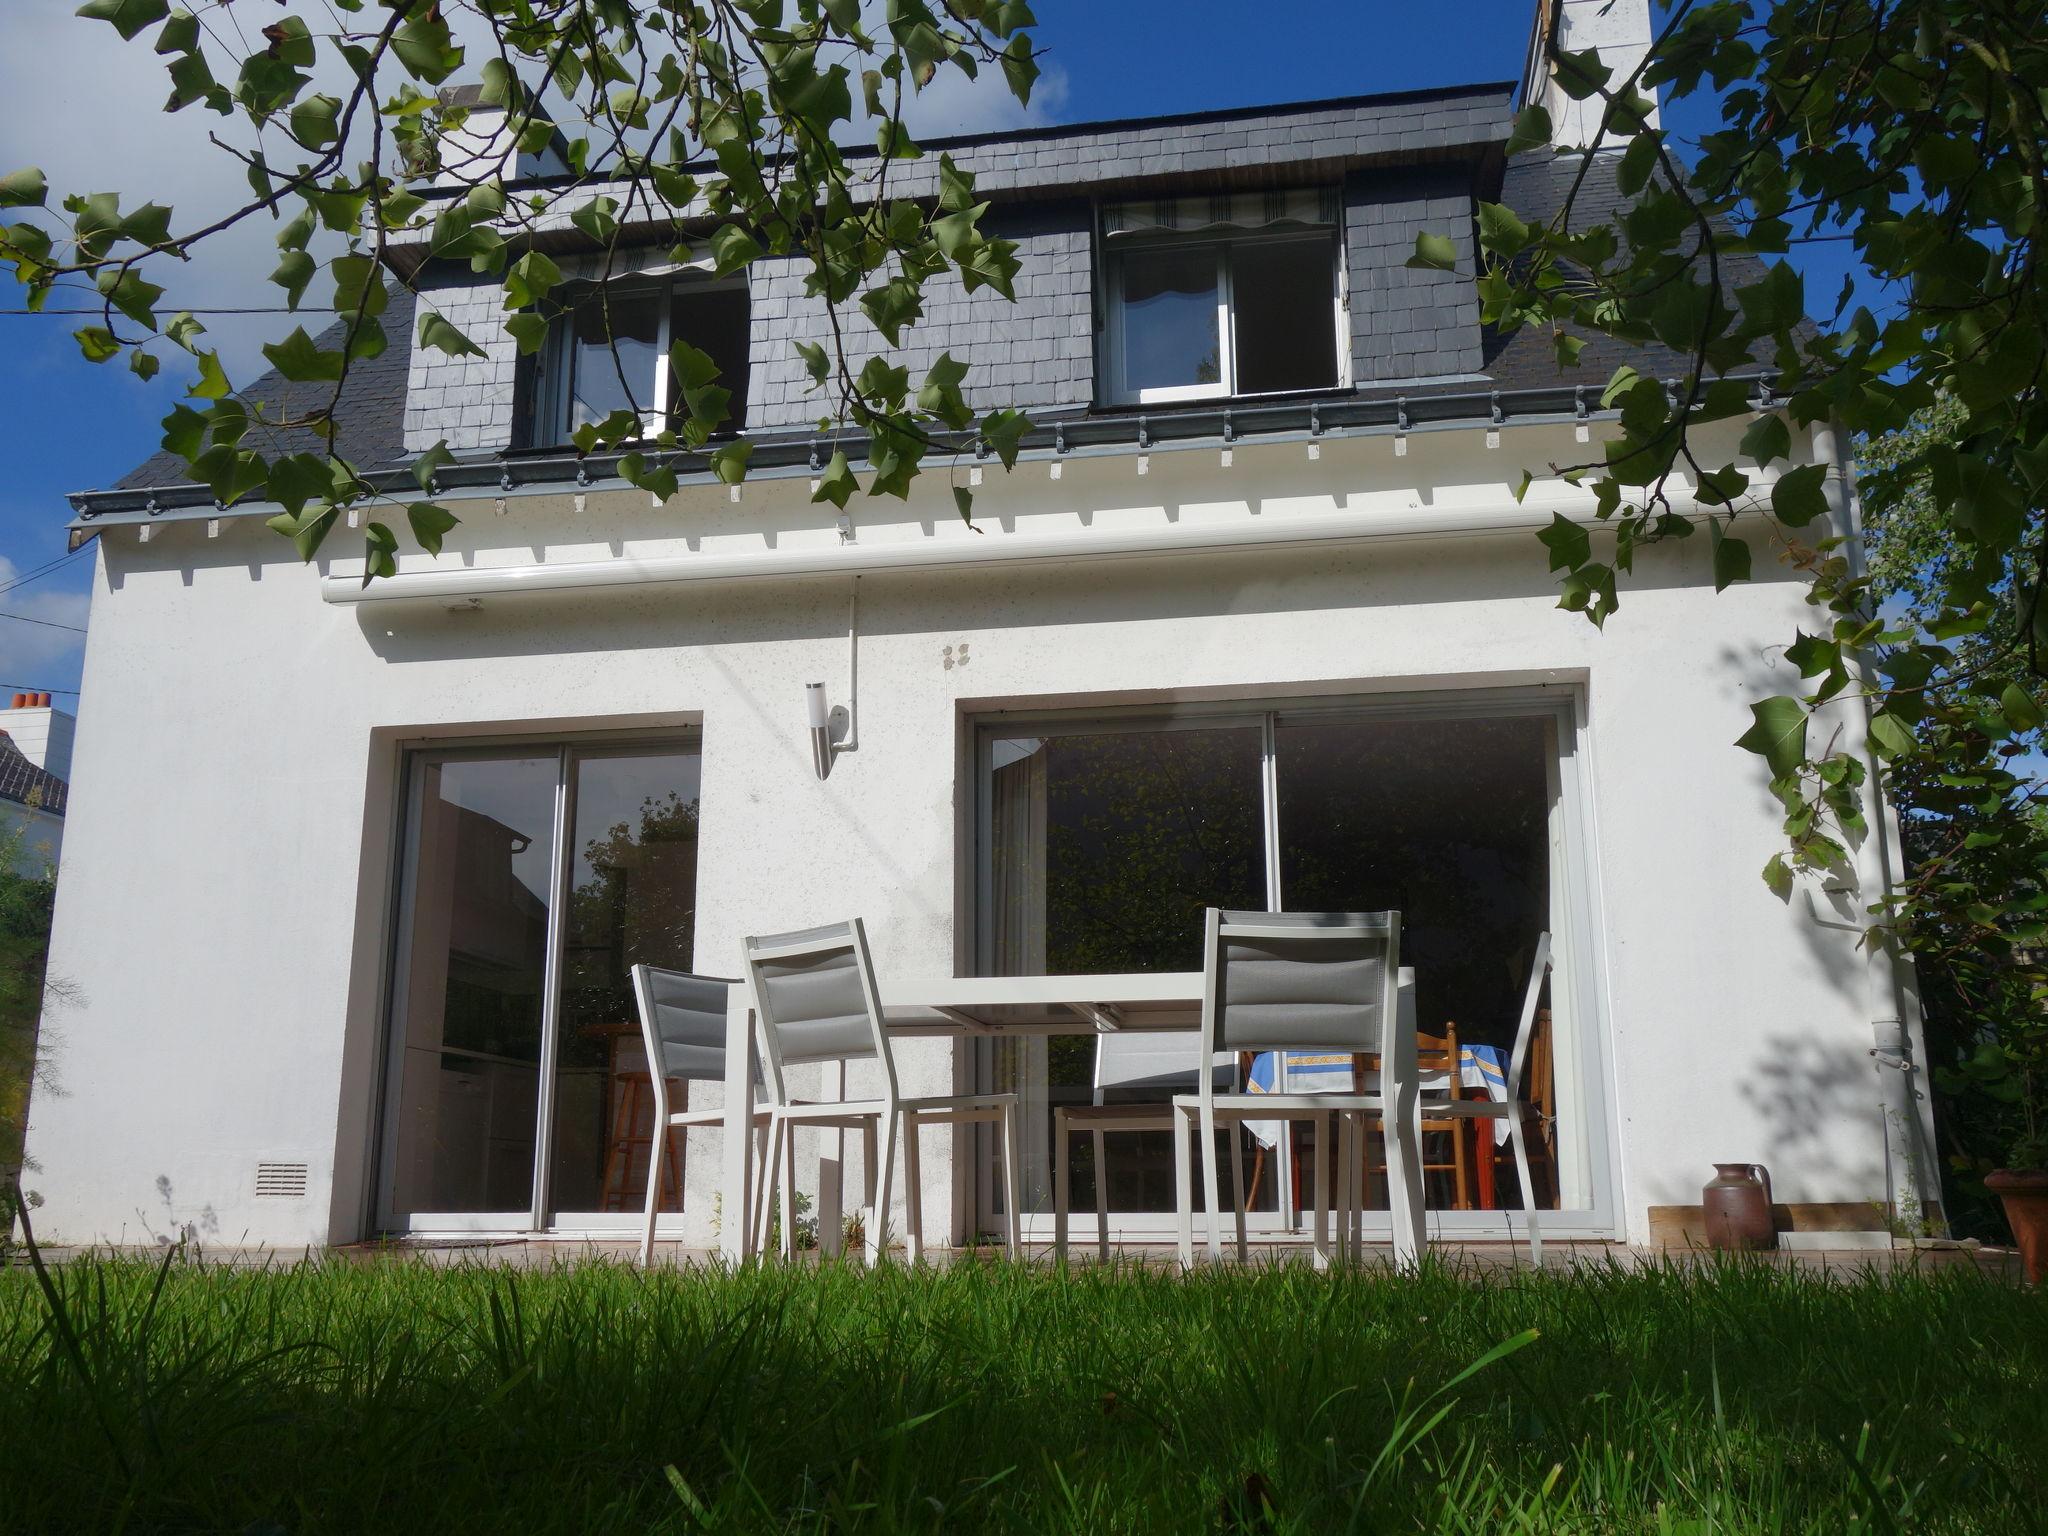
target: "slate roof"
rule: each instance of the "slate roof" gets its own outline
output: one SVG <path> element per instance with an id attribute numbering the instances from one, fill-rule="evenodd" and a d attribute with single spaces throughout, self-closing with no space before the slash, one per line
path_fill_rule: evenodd
<path id="1" fill-rule="evenodd" d="M 1660 344 L 1631 345 L 1595 332 L 1575 332 L 1585 343 L 1575 368 L 1559 368 L 1549 331 L 1525 326 L 1504 336 L 1488 327 L 1484 341 L 1485 371 L 1504 391 L 1567 385 L 1603 386 L 1623 362 L 1657 378 L 1674 378 L 1685 374 L 1689 364 L 1682 355 Z M 1584 156 L 1576 152 L 1545 155 L 1539 152 L 1518 157 L 1508 164 L 1499 200 L 1527 221 L 1548 221 L 1563 207 Z M 1574 230 L 1615 223 L 1628 204 L 1615 182 L 1620 156 L 1603 153 L 1588 170 L 1573 207 Z M 1727 291 L 1756 281 L 1765 274 L 1761 260 L 1747 253 L 1722 256 L 1723 283 Z M 1770 356 L 1768 341 L 1758 343 L 1755 355 L 1760 368 L 1769 368 Z"/>
<path id="2" fill-rule="evenodd" d="M 24 805 L 30 805 L 60 817 L 64 815 L 68 796 L 68 783 L 28 760 L 4 730 L 0 730 L 0 799 Z"/>
<path id="3" fill-rule="evenodd" d="M 337 411 L 336 451 L 363 470 L 387 467 L 406 460 L 402 429 L 415 310 L 414 295 L 394 282 L 382 324 L 389 340 L 384 352 L 351 368 Z M 330 383 L 289 383 L 273 370 L 265 372 L 240 392 L 245 399 L 264 402 L 265 415 L 302 415 L 327 405 L 333 391 Z M 188 484 L 192 476 L 186 460 L 161 450 L 116 483 L 121 490 Z M 271 455 L 326 451 L 322 439 L 309 430 L 252 430 L 247 445 Z M 345 323 L 337 321 L 315 337 L 322 349 L 339 350 L 345 338 Z"/>

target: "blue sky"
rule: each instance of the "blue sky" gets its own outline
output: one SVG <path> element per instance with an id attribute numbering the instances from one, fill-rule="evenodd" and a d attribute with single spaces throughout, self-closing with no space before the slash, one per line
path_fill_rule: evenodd
<path id="1" fill-rule="evenodd" d="M 1079 121 L 1513 78 L 1518 75 L 1534 0 L 1434 0 L 1423 6 L 1376 0 L 1283 0 L 1257 7 L 1144 0 L 1036 0 L 1048 72 L 1032 120 Z M 169 361 L 155 382 L 143 386 L 121 362 L 99 367 L 82 361 L 64 320 L 0 315 L 0 441 L 7 448 L 8 474 L 0 486 L 0 611 L 43 621 L 0 620 L 0 688 L 78 689 L 83 635 L 58 625 L 84 625 L 91 553 L 9 592 L 9 584 L 65 556 L 66 491 L 107 485 L 156 449 L 163 417 L 181 392 L 181 372 Z M 204 130 L 224 121 L 192 110 L 170 119 L 154 110 L 166 88 L 147 36 L 124 46 L 108 25 L 74 18 L 75 0 L 8 0 L 9 45 L 0 51 L 0 170 L 40 163 L 56 190 L 120 190 L 124 202 L 167 201 L 184 213 L 228 206 L 243 186 L 232 161 L 203 142 Z M 271 301 L 260 280 L 275 256 L 261 229 L 172 280 L 164 309 Z M 250 378 L 257 346 L 293 323 L 272 317 L 209 320 L 233 377 Z M 939 102 L 918 131 L 1005 126 L 1017 120 L 1012 106 L 982 94 Z M 1817 247 L 1803 255 L 1815 304 L 1830 304 L 1840 280 L 1841 247 Z M 46 69 L 47 59 L 89 57 L 95 68 Z M 0 308 L 19 307 L 19 291 L 0 279 Z"/>

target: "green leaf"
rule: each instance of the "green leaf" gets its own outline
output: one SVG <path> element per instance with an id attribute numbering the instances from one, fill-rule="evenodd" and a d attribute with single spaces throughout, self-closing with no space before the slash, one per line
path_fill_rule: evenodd
<path id="1" fill-rule="evenodd" d="M 959 516 L 969 527 L 973 526 L 972 510 L 974 498 L 971 489 L 965 486 L 956 485 L 951 488 Z"/>
<path id="2" fill-rule="evenodd" d="M 322 352 L 303 327 L 297 327 L 280 343 L 263 345 L 263 355 L 285 379 L 295 382 L 338 382 L 343 376 L 345 358 L 343 352 Z"/>
<path id="3" fill-rule="evenodd" d="M 175 407 L 161 422 L 163 430 L 161 445 L 165 450 L 189 462 L 197 457 L 203 445 L 207 424 L 205 416 L 181 404 Z"/>
<path id="4" fill-rule="evenodd" d="M 980 424 L 980 434 L 994 452 L 1006 470 L 1014 468 L 1020 445 L 1021 438 L 1031 425 L 1029 419 L 1021 412 L 1004 408 L 984 416 Z"/>
<path id="5" fill-rule="evenodd" d="M 1895 759 L 1911 754 L 1918 745 L 1909 725 L 1893 714 L 1880 712 L 1870 718 L 1869 732 L 1873 747 L 1881 758 Z"/>
<path id="6" fill-rule="evenodd" d="M 1754 724 L 1737 740 L 1736 745 L 1764 757 L 1775 779 L 1789 775 L 1805 761 L 1807 712 L 1798 699 L 1787 696 L 1774 696 L 1750 706 Z"/>
<path id="7" fill-rule="evenodd" d="M 546 296 L 564 280 L 560 269 L 544 254 L 536 250 L 529 252 L 509 267 L 505 279 L 505 308 L 518 310 L 530 309 Z"/>
<path id="8" fill-rule="evenodd" d="M 119 353 L 121 345 L 110 330 L 98 326 L 84 326 L 73 333 L 84 359 L 94 363 L 104 363 Z"/>
<path id="9" fill-rule="evenodd" d="M 1739 451 L 1760 466 L 1766 466 L 1777 459 L 1789 457 L 1791 448 L 1790 432 L 1785 420 L 1777 413 L 1765 413 L 1757 417 L 1744 432 Z"/>
<path id="10" fill-rule="evenodd" d="M 458 462 L 442 438 L 417 458 L 411 467 L 413 477 L 420 490 L 427 495 L 433 495 L 433 483 L 437 469 Z"/>
<path id="11" fill-rule="evenodd" d="M 824 384 L 830 373 L 830 363 L 824 347 L 819 343 L 795 342 L 795 349 L 802 358 L 814 389 Z"/>
<path id="12" fill-rule="evenodd" d="M 658 501 L 665 502 L 677 493 L 679 481 L 672 468 L 665 466 L 650 466 L 643 453 L 633 452 L 625 455 L 619 461 L 617 472 L 627 483 L 646 491 Z"/>
<path id="13" fill-rule="evenodd" d="M 1551 144 L 1554 134 L 1552 121 L 1546 109 L 1539 105 L 1533 105 L 1523 109 L 1515 118 L 1506 146 L 1506 153 L 1512 157 Z"/>
<path id="14" fill-rule="evenodd" d="M 845 452 L 836 449 L 821 476 L 811 498 L 812 502 L 829 502 L 842 511 L 858 488 L 858 481 L 851 471 Z"/>
<path id="15" fill-rule="evenodd" d="M 89 0 L 74 13 L 81 18 L 106 20 L 111 23 L 124 41 L 131 41 L 144 30 L 169 14 L 168 0 Z"/>
<path id="16" fill-rule="evenodd" d="M 746 266 L 763 253 L 761 245 L 747 230 L 736 224 L 720 225 L 709 239 L 715 262 L 715 275 L 725 276 Z"/>
<path id="17" fill-rule="evenodd" d="M 1503 204 L 1480 201 L 1477 205 L 1477 223 L 1482 247 L 1499 257 L 1511 257 L 1522 251 L 1530 242 L 1531 232 L 1521 218 Z"/>
<path id="18" fill-rule="evenodd" d="M 289 120 L 291 135 L 308 149 L 320 149 L 333 142 L 339 135 L 338 123 L 343 104 L 338 98 L 316 93 L 299 101 L 290 112 Z"/>
<path id="19" fill-rule="evenodd" d="M 1719 592 L 1738 581 L 1747 581 L 1751 578 L 1752 554 L 1747 543 L 1739 537 L 1722 531 L 1717 519 L 1710 526 L 1713 532 L 1712 559 L 1715 590 Z"/>
<path id="20" fill-rule="evenodd" d="M 132 371 L 145 382 L 154 377 L 159 370 L 160 362 L 153 354 L 138 348 L 130 351 L 129 364 Z"/>
<path id="21" fill-rule="evenodd" d="M 1816 464 L 1786 471 L 1779 476 L 1772 487 L 1772 511 L 1778 520 L 1792 527 L 1802 527 L 1827 514 L 1829 509 L 1823 488 L 1828 466 Z"/>
<path id="22" fill-rule="evenodd" d="M 486 352 L 438 312 L 424 308 L 419 317 L 418 342 L 421 347 L 430 347 L 453 356 L 487 356 Z"/>
<path id="23" fill-rule="evenodd" d="M 392 49 L 400 61 L 414 76 L 431 84 L 439 84 L 462 65 L 464 48 L 453 44 L 448 26 L 439 17 L 437 10 L 422 9 L 393 36 Z"/>
<path id="24" fill-rule="evenodd" d="M 47 195 L 47 184 L 43 171 L 30 167 L 0 175 L 0 207 L 16 207 L 43 206 Z"/>
<path id="25" fill-rule="evenodd" d="M 190 396 L 203 399 L 218 400 L 230 394 L 230 386 L 219 361 L 217 352 L 205 351 L 195 353 L 199 369 L 199 380 L 187 391 Z"/>
<path id="26" fill-rule="evenodd" d="M 444 535 L 459 523 L 459 519 L 444 509 L 430 502 L 412 502 L 407 507 L 407 517 L 416 542 L 427 554 L 437 556 L 442 551 Z"/>
<path id="27" fill-rule="evenodd" d="M 330 504 L 319 508 L 309 509 L 299 515 L 282 513 L 267 520 L 266 526 L 290 538 L 302 561 L 310 562 L 337 521 L 340 509 Z"/>
<path id="28" fill-rule="evenodd" d="M 2007 683 L 2001 693 L 2001 708 L 2007 719 L 2017 731 L 2030 731 L 2043 725 L 2043 712 L 2030 694 L 2015 684 Z"/>
<path id="29" fill-rule="evenodd" d="M 1559 514 L 1554 514 L 1550 526 L 1537 534 L 1537 539 L 1549 550 L 1549 570 L 1575 570 L 1587 564 L 1591 557 L 1590 535 L 1587 529 Z"/>
<path id="30" fill-rule="evenodd" d="M 746 441 L 737 441 L 724 444 L 710 455 L 710 464 L 713 472 L 720 481 L 729 485 L 737 485 L 745 479 L 748 463 L 754 444 Z"/>
<path id="31" fill-rule="evenodd" d="M 1553 75 L 1560 89 L 1574 100 L 1584 100 L 1596 94 L 1612 77 L 1612 69 L 1600 59 L 1599 50 L 1595 47 L 1575 52 L 1559 49 L 1553 55 Z"/>
<path id="32" fill-rule="evenodd" d="M 504 328 L 514 338 L 519 355 L 532 355 L 538 352 L 546 341 L 549 325 L 544 316 L 531 311 L 525 311 L 506 317 Z"/>
<path id="33" fill-rule="evenodd" d="M 1446 236 L 1425 232 L 1416 235 L 1414 252 L 1405 263 L 1406 268 L 1455 272 L 1457 268 L 1457 251 L 1454 242 Z"/>
<path id="34" fill-rule="evenodd" d="M 287 250 L 268 280 L 285 290 L 289 308 L 295 310 L 317 269 L 314 259 L 303 250 Z"/>

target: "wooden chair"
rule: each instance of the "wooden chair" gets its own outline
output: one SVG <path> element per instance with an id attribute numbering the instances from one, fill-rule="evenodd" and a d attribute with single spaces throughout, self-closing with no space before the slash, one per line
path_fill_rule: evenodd
<path id="1" fill-rule="evenodd" d="M 1460 1049 L 1455 1024 L 1447 1023 L 1441 1036 L 1417 1030 L 1417 1069 L 1423 1096 L 1424 1116 L 1419 1127 L 1422 1137 L 1449 1136 L 1448 1160 L 1428 1161 L 1426 1139 L 1420 1168 L 1425 1178 L 1432 1172 L 1452 1174 L 1455 1209 L 1473 1210 L 1471 1161 L 1467 1151 L 1467 1124 L 1459 1118 L 1429 1117 L 1433 1103 L 1463 1098 L 1459 1069 Z M 1360 1057 L 1353 1068 L 1362 1092 L 1368 1082 L 1376 1080 L 1380 1065 L 1377 1055 Z M 1362 1164 L 1368 1190 L 1380 1169 L 1374 1162 L 1373 1145 L 1380 1137 L 1367 1135 Z"/>

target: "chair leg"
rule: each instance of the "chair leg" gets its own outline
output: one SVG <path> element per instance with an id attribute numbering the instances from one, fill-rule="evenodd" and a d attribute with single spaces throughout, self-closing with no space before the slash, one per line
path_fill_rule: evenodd
<path id="1" fill-rule="evenodd" d="M 1331 1151 L 1328 1114 L 1317 1114 L 1312 1121 L 1315 1134 L 1314 1167 L 1314 1264 L 1319 1269 L 1328 1268 L 1330 1261 L 1330 1223 Z"/>
<path id="2" fill-rule="evenodd" d="M 1190 1111 L 1175 1106 L 1172 1111 L 1173 1152 L 1174 1156 L 1178 1258 L 1183 1271 L 1191 1270 L 1194 1262 L 1192 1234 L 1192 1189 L 1190 1133 Z"/>
<path id="3" fill-rule="evenodd" d="M 750 1180 L 751 1201 L 748 1251 L 757 1258 L 766 1258 L 770 1221 L 769 1214 L 773 1207 L 780 1181 L 778 1174 L 783 1123 L 779 1117 L 771 1116 L 765 1135 L 765 1148 L 758 1162 L 756 1177 Z"/>
<path id="4" fill-rule="evenodd" d="M 887 1248 L 885 1227 L 889 1211 L 893 1168 L 902 1113 L 892 1108 L 883 1114 L 886 1124 L 881 1133 L 881 1140 L 871 1181 L 873 1193 L 867 1218 L 866 1249 L 870 1266 L 877 1266 L 885 1259 Z"/>
<path id="5" fill-rule="evenodd" d="M 1105 1134 L 1100 1129 L 1093 1131 L 1092 1144 L 1094 1156 L 1094 1184 L 1098 1234 L 1097 1241 L 1098 1263 L 1107 1264 L 1109 1257 L 1108 1221 L 1108 1187 Z"/>
<path id="6" fill-rule="evenodd" d="M 1542 1268 L 1541 1243 L 1535 1193 L 1531 1178 L 1525 1138 L 1520 1115 L 1514 1112 L 1520 1106 L 1510 1106 L 1511 1113 L 1507 1118 L 1510 1139 L 1520 1182 L 1532 1267 Z"/>
<path id="7" fill-rule="evenodd" d="M 1056 1263 L 1064 1268 L 1068 1259 L 1068 1251 L 1071 1162 L 1070 1151 L 1070 1130 L 1064 1108 L 1054 1110 L 1053 1127 L 1053 1149 L 1054 1242 Z"/>
<path id="8" fill-rule="evenodd" d="M 781 1258 L 792 1261 L 796 1251 L 796 1184 L 795 1127 L 793 1122 L 785 1121 L 783 1126 L 782 1165 L 780 1177 L 781 1193 L 781 1229 L 779 1247 Z"/>
<path id="9" fill-rule="evenodd" d="M 1258 1142 L 1255 1151 L 1246 1195 L 1247 1211 L 1249 1199 L 1255 1198 L 1263 1175 L 1266 1156 L 1266 1148 L 1264 1142 Z"/>
<path id="10" fill-rule="evenodd" d="M 746 1251 L 758 1256 L 763 1238 L 756 1235 L 761 1227 L 760 1212 L 764 1204 L 761 1185 L 769 1178 L 772 1116 L 769 1122 L 754 1125 L 752 1159 L 754 1176 L 747 1180 L 749 1199 L 744 1209 L 744 1227 L 749 1245 Z"/>
<path id="11" fill-rule="evenodd" d="M 1009 1259 L 1014 1262 L 1022 1258 L 1021 1183 L 1019 1105 L 1006 1102 L 1002 1107 L 1001 1126 L 1005 1178 L 1006 1246 Z"/>
<path id="12" fill-rule="evenodd" d="M 1224 1127 L 1232 1173 L 1233 1197 L 1232 1203 L 1235 1225 L 1237 1257 L 1240 1264 L 1248 1262 L 1247 1202 L 1242 1150 L 1242 1132 L 1238 1124 L 1234 1122 Z"/>
<path id="13" fill-rule="evenodd" d="M 645 1223 L 640 1258 L 643 1269 L 651 1267 L 664 1168 L 663 1155 L 667 1126 L 657 1126 L 655 1138 L 649 1147 L 651 1153 L 645 1204 Z"/>
<path id="14" fill-rule="evenodd" d="M 1336 1115 L 1336 1217 L 1335 1254 L 1338 1263 L 1349 1264 L 1356 1258 L 1353 1219 L 1355 1192 L 1359 1174 L 1356 1155 L 1356 1124 L 1354 1115 L 1341 1112 Z"/>
<path id="15" fill-rule="evenodd" d="M 903 1118 L 904 1197 L 906 1210 L 906 1261 L 914 1267 L 922 1261 L 922 1224 L 920 1140 L 920 1121 L 914 1113 L 906 1113 Z"/>
<path id="16" fill-rule="evenodd" d="M 1200 1108 L 1200 1132 L 1198 1156 L 1202 1166 L 1207 1215 L 1209 1257 L 1212 1263 L 1219 1263 L 1222 1257 L 1220 1239 L 1220 1198 L 1218 1173 L 1215 1160 L 1217 1125 L 1213 1104 L 1205 1101 Z"/>
<path id="17" fill-rule="evenodd" d="M 1468 1126 L 1477 1125 L 1476 1121 L 1462 1122 L 1455 1119 L 1451 1122 L 1456 1209 L 1472 1210 L 1470 1178 L 1466 1141 Z"/>

